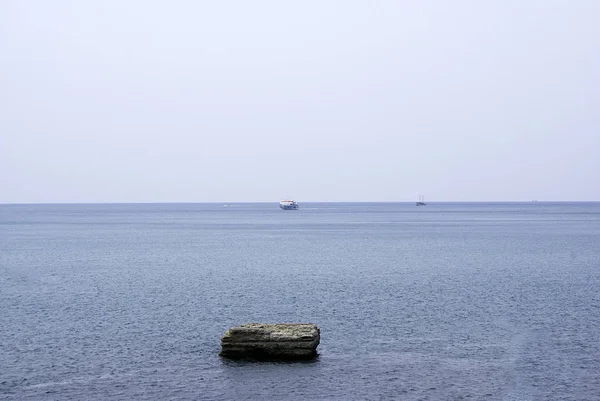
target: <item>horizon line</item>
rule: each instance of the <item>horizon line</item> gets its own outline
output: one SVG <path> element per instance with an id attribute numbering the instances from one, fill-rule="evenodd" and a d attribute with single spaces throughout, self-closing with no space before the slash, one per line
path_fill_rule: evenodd
<path id="1" fill-rule="evenodd" d="M 21 205 L 100 205 L 104 204 L 123 205 L 128 204 L 132 205 L 141 204 L 266 204 L 279 203 L 279 201 L 110 201 L 106 202 L 88 201 L 81 202 L 77 201 L 60 201 L 54 202 L 0 202 L 0 206 Z M 487 203 L 519 203 L 523 204 L 548 203 L 600 203 L 600 200 L 466 200 L 442 200 L 438 201 L 427 201 L 426 204 Z M 300 204 L 305 203 L 377 203 L 400 204 L 411 204 L 417 201 L 357 201 L 323 201 L 309 200 L 307 201 L 299 201 Z"/>

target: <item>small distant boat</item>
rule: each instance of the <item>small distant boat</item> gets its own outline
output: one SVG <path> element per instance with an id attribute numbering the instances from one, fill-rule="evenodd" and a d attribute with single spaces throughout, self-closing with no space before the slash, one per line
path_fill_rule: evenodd
<path id="1" fill-rule="evenodd" d="M 299 207 L 298 203 L 293 200 L 289 199 L 285 199 L 280 201 L 279 205 L 282 210 L 297 210 Z"/>
<path id="2" fill-rule="evenodd" d="M 425 200 L 424 202 L 424 197 L 423 195 L 419 195 L 419 198 L 417 202 L 416 201 L 416 206 L 425 206 L 426 204 Z"/>

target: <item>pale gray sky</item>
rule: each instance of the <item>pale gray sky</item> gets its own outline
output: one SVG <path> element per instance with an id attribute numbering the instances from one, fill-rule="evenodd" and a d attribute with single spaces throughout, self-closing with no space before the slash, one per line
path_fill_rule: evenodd
<path id="1" fill-rule="evenodd" d="M 0 202 L 277 201 L 286 195 L 301 201 L 412 201 L 422 192 L 429 201 L 508 200 L 600 200 L 600 0 L 418 1 L 121 1 L 5 0 L 0 2 Z"/>

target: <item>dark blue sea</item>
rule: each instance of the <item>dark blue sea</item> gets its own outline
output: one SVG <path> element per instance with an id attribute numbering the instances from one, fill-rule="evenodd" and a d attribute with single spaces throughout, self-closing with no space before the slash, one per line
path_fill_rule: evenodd
<path id="1" fill-rule="evenodd" d="M 600 400 L 600 203 L 538 203 L 473 203 L 416 205 L 387 203 L 301 203 L 298 211 L 280 211 L 277 204 L 132 204 L 0 205 L 0 400 L 586 400 Z M 304 322 L 317 324 L 322 332 L 316 361 L 296 363 L 229 362 L 218 357 L 220 337 L 229 327 L 249 322 Z"/>

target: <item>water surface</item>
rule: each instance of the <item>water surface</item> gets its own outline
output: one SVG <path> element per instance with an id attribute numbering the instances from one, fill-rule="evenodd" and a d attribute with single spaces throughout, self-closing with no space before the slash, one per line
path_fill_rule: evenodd
<path id="1" fill-rule="evenodd" d="M 0 399 L 272 399 L 539 400 L 600 400 L 600 203 L 475 204 L 429 204 L 425 207 L 388 203 L 303 203 L 299 211 L 281 211 L 276 204 L 230 204 L 0 205 Z M 218 357 L 220 337 L 228 327 L 248 322 L 312 322 L 322 328 L 318 360 L 306 363 L 260 363 L 229 362 Z"/>

